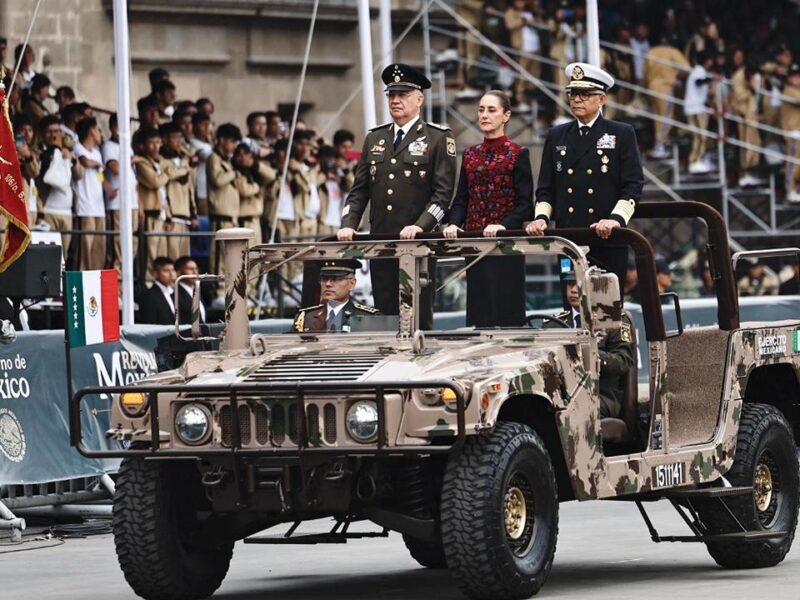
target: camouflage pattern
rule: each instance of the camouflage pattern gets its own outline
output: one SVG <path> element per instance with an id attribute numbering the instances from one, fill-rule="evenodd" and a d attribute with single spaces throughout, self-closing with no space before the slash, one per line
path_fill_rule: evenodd
<path id="1" fill-rule="evenodd" d="M 354 381 L 371 383 L 449 381 L 465 394 L 466 435 L 478 435 L 495 427 L 507 402 L 544 402 L 551 407 L 559 438 L 563 454 L 575 497 L 581 500 L 607 498 L 679 486 L 691 486 L 719 479 L 732 465 L 747 378 L 756 367 L 789 363 L 800 380 L 800 322 L 750 324 L 720 337 L 727 349 L 719 418 L 713 437 L 705 443 L 680 446 L 670 442 L 669 411 L 675 398 L 668 381 L 667 351 L 671 340 L 645 342 L 649 355 L 651 420 L 647 446 L 641 453 L 605 457 L 599 419 L 599 368 L 598 337 L 620 326 L 621 310 L 616 278 L 589 267 L 581 248 L 559 237 L 474 239 L 453 241 L 329 242 L 309 246 L 282 244 L 254 246 L 244 258 L 238 245 L 237 275 L 232 278 L 228 329 L 236 309 L 233 304 L 244 300 L 237 287 L 248 262 L 272 270 L 289 258 L 301 255 L 304 260 L 352 257 L 362 259 L 386 257 L 400 258 L 400 332 L 338 335 L 320 333 L 311 338 L 292 335 L 256 335 L 244 346 L 224 351 L 191 353 L 179 369 L 146 378 L 139 384 L 164 383 L 187 385 L 243 386 L 239 396 L 253 415 L 260 405 L 270 413 L 289 408 L 295 400 L 259 394 L 253 384 L 265 372 L 287 361 L 302 359 L 308 364 L 326 364 L 331 371 L 367 357 L 371 360 Z M 544 329 L 486 330 L 473 337 L 438 337 L 416 332 L 420 263 L 430 255 L 474 256 L 488 250 L 488 256 L 508 253 L 566 255 L 573 259 L 581 302 L 582 329 Z M 396 446 L 429 444 L 434 438 L 454 436 L 458 428 L 455 404 L 444 399 L 439 388 L 386 390 L 386 445 Z M 306 407 L 316 405 L 317 427 L 311 426 L 310 445 L 345 448 L 360 445 L 344 430 L 346 408 L 365 393 L 353 391 L 345 393 L 322 392 L 306 393 Z M 110 437 L 147 442 L 150 436 L 149 417 L 128 419 L 113 402 Z M 178 394 L 162 393 L 158 399 L 162 427 L 159 435 L 165 448 L 183 449 L 167 417 Z M 214 432 L 208 446 L 226 448 L 220 414 L 229 403 L 227 394 L 206 399 L 213 409 Z M 324 431 L 323 413 L 327 404 L 335 406 L 335 442 L 315 433 Z M 245 448 L 293 447 L 289 434 L 282 441 L 272 434 L 263 444 L 252 436 Z M 324 377 L 310 372 L 308 381 L 324 382 Z M 660 469 L 676 475 L 661 480 Z"/>

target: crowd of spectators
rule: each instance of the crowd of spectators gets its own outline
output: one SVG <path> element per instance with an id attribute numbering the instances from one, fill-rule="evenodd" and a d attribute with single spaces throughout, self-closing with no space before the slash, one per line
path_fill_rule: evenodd
<path id="1" fill-rule="evenodd" d="M 686 156 L 690 175 L 702 175 L 716 171 L 716 150 L 698 130 L 716 131 L 717 124 L 708 120 L 716 111 L 733 116 L 725 123 L 727 135 L 746 144 L 735 147 L 737 168 L 731 174 L 740 188 L 763 184 L 761 176 L 774 159 L 761 149 L 767 148 L 800 159 L 800 67 L 795 65 L 800 49 L 791 24 L 797 22 L 800 10 L 796 3 L 774 1 L 729 3 L 722 0 L 669 0 L 656 4 L 644 1 L 600 0 L 599 9 L 602 66 L 619 80 L 610 98 L 616 106 L 605 105 L 608 118 L 626 118 L 626 106 L 668 119 L 679 119 L 694 128 L 676 132 L 668 120 L 651 121 L 639 137 L 653 159 L 670 158 L 674 133 L 693 137 Z M 554 104 L 528 81 L 515 75 L 491 49 L 467 35 L 466 22 L 477 28 L 492 42 L 510 49 L 523 68 L 533 76 L 553 84 L 556 92 L 565 86 L 564 64 L 588 60 L 585 3 L 560 0 L 470 0 L 457 3 L 462 29 L 458 42 L 442 56 L 443 61 L 458 55 L 457 76 L 461 98 L 475 97 L 487 86 L 504 88 L 513 94 L 516 112 L 531 111 L 531 98 L 539 100 L 539 115 L 564 116 L 564 108 Z M 786 201 L 800 203 L 800 168 L 789 164 L 785 170 Z M 755 128 L 758 123 L 774 130 Z"/>
<path id="2" fill-rule="evenodd" d="M 238 226 L 254 228 L 258 239 L 282 239 L 331 234 L 339 229 L 343 198 L 351 186 L 357 153 L 353 153 L 354 133 L 339 129 L 329 142 L 298 120 L 291 148 L 288 143 L 288 122 L 275 110 L 256 110 L 247 115 L 242 124 L 214 122 L 215 107 L 212 99 L 181 100 L 167 70 L 155 67 L 149 74 L 151 93 L 137 100 L 131 171 L 136 191 L 131 199 L 133 230 L 144 234 L 134 241 L 134 250 L 145 254 L 143 275 L 150 277 L 157 258 L 176 260 L 191 254 L 204 268 L 217 269 L 218 259 L 210 249 L 213 230 Z M 48 77 L 33 70 L 34 48 L 28 47 L 8 102 L 23 175 L 30 227 L 40 230 L 60 232 L 68 269 L 86 270 L 121 267 L 119 235 L 110 233 L 120 230 L 120 149 L 117 117 L 79 101 L 71 87 L 54 89 Z M 286 182 L 281 189 L 280 176 L 288 153 L 289 158 Z M 10 89 L 10 68 L 6 68 L 6 89 Z M 5 52 L 6 42 L 0 38 L 0 52 Z"/>

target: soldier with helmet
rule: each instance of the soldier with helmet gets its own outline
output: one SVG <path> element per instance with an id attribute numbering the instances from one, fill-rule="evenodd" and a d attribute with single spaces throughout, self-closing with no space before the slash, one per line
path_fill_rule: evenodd
<path id="1" fill-rule="evenodd" d="M 420 108 L 424 100 L 423 91 L 431 87 L 431 82 L 420 72 L 405 64 L 392 64 L 383 71 L 382 76 L 393 121 L 370 130 L 366 136 L 361 157 L 356 167 L 354 181 L 342 213 L 342 225 L 337 234 L 339 240 L 352 240 L 368 204 L 370 208 L 369 220 L 371 233 L 397 234 L 400 239 L 414 239 L 417 234 L 433 230 L 441 223 L 453 195 L 456 173 L 456 143 L 449 128 L 425 122 L 420 118 Z M 399 313 L 398 298 L 399 276 L 397 261 L 392 259 L 372 260 L 370 267 L 375 304 L 384 314 L 395 315 Z M 421 328 L 432 327 L 432 293 L 433 285 L 429 284 L 422 292 Z"/>
<path id="2" fill-rule="evenodd" d="M 615 228 L 627 225 L 641 196 L 643 185 L 643 171 L 635 133 L 632 126 L 603 118 L 601 111 L 609 88 L 613 87 L 614 79 L 602 69 L 586 63 L 572 63 L 564 69 L 569 80 L 566 90 L 575 120 L 552 128 L 546 137 L 536 193 L 535 219 L 525 227 L 528 235 L 544 235 L 554 219 L 560 228 L 577 227 L 591 227 L 601 239 L 607 239 Z M 603 246 L 590 246 L 588 258 L 592 263 L 616 274 L 623 283 L 627 264 L 627 248 L 623 246 Z"/>

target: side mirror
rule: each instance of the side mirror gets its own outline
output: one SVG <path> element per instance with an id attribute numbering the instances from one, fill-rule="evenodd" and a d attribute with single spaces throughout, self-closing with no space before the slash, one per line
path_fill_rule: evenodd
<path id="1" fill-rule="evenodd" d="M 604 331 L 620 329 L 622 322 L 622 303 L 618 278 L 615 274 L 603 272 L 592 266 L 587 272 L 588 289 L 583 292 L 588 301 L 591 319 L 591 326 L 594 331 Z"/>
<path id="2" fill-rule="evenodd" d="M 224 278 L 221 276 L 206 274 L 199 275 L 182 275 L 177 278 L 174 287 L 173 301 L 175 308 L 175 323 L 174 328 L 176 337 L 184 341 L 216 341 L 217 338 L 210 336 L 200 337 L 200 314 L 201 292 L 201 283 L 207 281 L 218 281 Z M 183 336 L 180 331 L 181 318 L 180 309 L 180 285 L 182 281 L 186 281 L 192 288 L 191 319 L 191 337 L 188 338 Z"/>

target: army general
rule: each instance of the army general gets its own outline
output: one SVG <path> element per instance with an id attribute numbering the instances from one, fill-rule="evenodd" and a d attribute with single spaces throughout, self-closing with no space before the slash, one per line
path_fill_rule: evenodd
<path id="1" fill-rule="evenodd" d="M 592 227 L 600 238 L 607 239 L 615 228 L 627 225 L 641 196 L 643 184 L 643 172 L 635 132 L 630 125 L 602 118 L 601 108 L 605 102 L 607 90 L 613 86 L 614 79 L 603 70 L 585 63 L 571 63 L 565 71 L 569 81 L 566 89 L 571 110 L 576 120 L 550 129 L 546 138 L 536 193 L 535 218 L 526 228 L 528 235 L 543 235 L 552 218 L 561 227 Z M 627 264 L 627 248 L 623 246 L 590 246 L 588 258 L 593 263 L 618 276 L 623 283 Z"/>
<path id="2" fill-rule="evenodd" d="M 355 173 L 355 179 L 342 213 L 342 227 L 338 233 L 338 240 L 352 240 L 366 207 L 370 205 L 370 233 L 399 234 L 399 239 L 412 239 L 419 233 L 430 231 L 439 225 L 452 198 L 456 172 L 456 147 L 454 138 L 449 129 L 423 121 L 420 117 L 420 108 L 424 100 L 423 90 L 431 88 L 431 82 L 420 72 L 404 64 L 392 64 L 383 71 L 382 76 L 393 121 L 369 131 Z M 370 268 L 375 306 L 384 314 L 398 315 L 398 264 L 395 259 L 371 260 Z M 423 289 L 421 300 L 420 323 L 422 328 L 430 328 L 432 324 L 432 284 Z"/>

